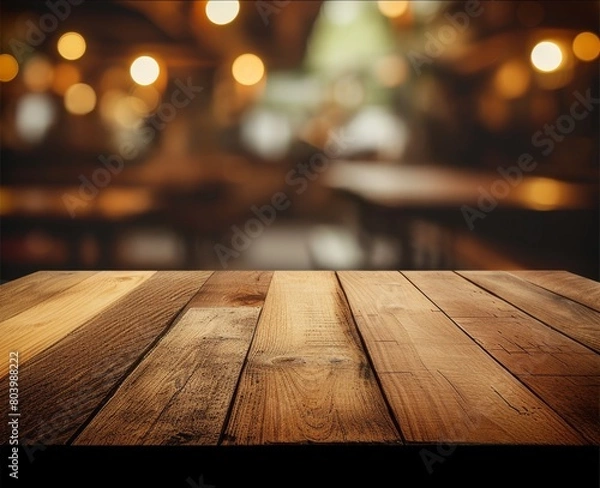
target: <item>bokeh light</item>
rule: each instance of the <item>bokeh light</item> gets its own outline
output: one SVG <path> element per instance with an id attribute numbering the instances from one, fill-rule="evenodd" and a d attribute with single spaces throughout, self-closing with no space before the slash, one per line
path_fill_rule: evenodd
<path id="1" fill-rule="evenodd" d="M 77 115 L 84 115 L 90 113 L 95 108 L 96 102 L 96 94 L 92 87 L 83 83 L 77 83 L 69 88 L 65 94 L 64 101 L 65 107 L 68 112 Z"/>
<path id="2" fill-rule="evenodd" d="M 52 83 L 52 90 L 59 95 L 64 95 L 69 88 L 80 81 L 81 77 L 80 73 L 77 67 L 68 63 L 61 63 L 54 68 L 54 75 Z"/>
<path id="3" fill-rule="evenodd" d="M 208 18 L 211 22 L 217 25 L 223 25 L 231 23 L 238 15 L 240 8 L 240 2 L 237 0 L 209 0 L 206 5 L 205 11 Z"/>
<path id="4" fill-rule="evenodd" d="M 57 44 L 57 48 L 60 55 L 67 60 L 75 60 L 82 57 L 86 50 L 86 42 L 82 35 L 76 32 L 67 32 L 60 37 Z"/>
<path id="5" fill-rule="evenodd" d="M 543 41 L 536 44 L 531 53 L 531 61 L 533 66 L 538 70 L 544 72 L 551 72 L 557 70 L 561 65 L 563 61 L 563 54 L 559 46 L 555 42 L 549 41 Z"/>
<path id="6" fill-rule="evenodd" d="M 504 99 L 513 99 L 518 98 L 525 94 L 529 86 L 531 78 L 529 69 L 524 63 L 516 60 L 511 60 L 506 62 L 499 68 L 494 77 L 494 88 Z"/>
<path id="7" fill-rule="evenodd" d="M 395 18 L 399 17 L 405 13 L 408 9 L 409 3 L 407 0 L 379 0 L 377 3 L 380 12 L 385 16 L 391 18 Z"/>
<path id="8" fill-rule="evenodd" d="M 583 61 L 592 61 L 597 58 L 600 52 L 600 40 L 597 35 L 591 32 L 583 32 L 578 34 L 573 41 L 572 47 L 574 53 L 577 58 Z"/>
<path id="9" fill-rule="evenodd" d="M 36 93 L 29 93 L 20 98 L 17 103 L 15 124 L 17 132 L 22 140 L 28 143 L 33 144 L 41 142 L 54 122 L 56 117 L 56 112 L 53 100 L 48 94 Z"/>
<path id="10" fill-rule="evenodd" d="M 240 55 L 233 63 L 232 68 L 232 73 L 235 80 L 239 83 L 246 86 L 251 86 L 257 84 L 263 77 L 265 73 L 265 66 L 261 59 L 257 56 L 250 53 Z"/>
<path id="11" fill-rule="evenodd" d="M 50 88 L 54 75 L 54 70 L 51 63 L 44 57 L 39 56 L 35 56 L 27 62 L 24 68 L 23 77 L 25 84 L 31 91 L 38 92 L 43 92 Z"/>
<path id="12" fill-rule="evenodd" d="M 132 79 L 138 84 L 143 86 L 152 84 L 158 79 L 160 72 L 160 68 L 158 62 L 151 56 L 144 55 L 135 59 L 131 65 L 130 72 Z"/>
<path id="13" fill-rule="evenodd" d="M 17 61 L 12 55 L 8 54 L 0 54 L 0 82 L 6 82 L 10 81 L 16 77 L 19 70 L 19 66 Z"/>

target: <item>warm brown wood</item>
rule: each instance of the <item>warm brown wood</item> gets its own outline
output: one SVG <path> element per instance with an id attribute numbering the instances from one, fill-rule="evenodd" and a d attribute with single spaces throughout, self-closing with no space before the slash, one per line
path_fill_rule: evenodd
<path id="1" fill-rule="evenodd" d="M 534 286 L 522 279 L 505 272 L 497 271 L 460 271 L 458 273 L 483 288 L 501 297 L 520 309 L 530 314 L 555 329 L 578 341 L 596 351 L 600 353 L 600 313 L 540 287 Z"/>
<path id="2" fill-rule="evenodd" d="M 260 313 L 260 307 L 240 307 L 236 308 L 190 308 L 138 367 L 122 384 L 114 396 L 95 417 L 75 441 L 77 445 L 186 444 L 216 444 L 219 438 L 228 407 Z"/>
<path id="3" fill-rule="evenodd" d="M 411 281 L 429 298 L 436 296 L 434 303 L 452 317 L 512 317 L 521 313 L 510 304 L 500 298 L 494 297 L 481 288 L 474 286 L 451 271 L 429 271 L 425 273 L 408 271 L 403 273 Z M 479 299 L 485 296 L 485 300 Z"/>
<path id="4" fill-rule="evenodd" d="M 408 442 L 528 443 L 535 444 L 576 444 L 584 441 L 561 418 L 488 355 L 438 309 L 403 276 L 395 272 L 340 272 L 338 274 L 386 395 Z M 407 296 L 413 297 L 410 304 L 403 302 Z M 449 300 L 449 306 L 456 307 L 456 303 Z M 451 294 L 453 289 L 448 286 L 446 293 Z"/>
<path id="5" fill-rule="evenodd" d="M 210 276 L 210 271 L 178 272 L 160 271 L 53 346 L 20 367 L 20 430 L 21 440 L 26 443 L 64 444 L 89 417 L 100 403 L 162 334 L 166 331 L 179 312 Z M 3 381 L 0 385 L 0 396 L 7 398 L 6 389 L 7 383 Z M 5 423 L 0 423 L 0 433 L 5 439 Z"/>
<path id="6" fill-rule="evenodd" d="M 102 271 L 65 290 L 57 295 L 53 295 L 22 312 L 0 323 L 2 334 L 0 338 L 0 357 L 7 358 L 10 351 L 18 351 L 21 364 L 58 341 L 151 277 L 155 271 Z M 0 376 L 6 375 L 7 369 L 3 369 Z"/>
<path id="7" fill-rule="evenodd" d="M 596 281 L 564 271 L 558 270 L 540 271 L 520 270 L 518 271 L 511 271 L 510 273 L 553 292 L 594 309 L 600 312 L 600 283 Z"/>
<path id="8" fill-rule="evenodd" d="M 517 376 L 560 415 L 590 440 L 594 442 L 600 441 L 600 426 L 598 422 L 598 415 L 590 416 L 590 409 L 579 409 L 580 397 L 559 395 L 547 388 L 547 375 L 554 375 L 553 385 L 568 391 L 573 389 L 572 376 L 579 375 L 600 376 L 600 356 L 586 347 L 515 308 L 511 317 L 465 317 L 463 310 L 493 308 L 497 298 L 453 272 L 403 272 L 414 284 L 445 312 L 475 341 L 513 374 Z M 587 386 L 588 397 L 594 386 Z"/>
<path id="9" fill-rule="evenodd" d="M 49 298 L 54 295 L 58 294 L 71 287 L 92 276 L 96 272 L 86 271 L 39 271 L 0 286 L 0 302 L 2 305 L 0 309 L 0 321 L 6 320 Z"/>
<path id="10" fill-rule="evenodd" d="M 234 307 L 241 306 L 254 307 L 258 306 L 262 308 L 273 273 L 265 271 L 216 271 L 202 288 L 200 292 L 190 302 L 189 307 Z"/>
<path id="11" fill-rule="evenodd" d="M 224 439 L 225 444 L 255 444 L 286 443 L 399 442 L 400 438 L 387 409 L 372 371 L 362 350 L 344 297 L 333 272 L 278 272 L 274 274 L 234 403 Z"/>
<path id="12" fill-rule="evenodd" d="M 538 272 L 362 271 L 331 272 L 261 271 L 108 271 L 104 272 L 40 272 L 0 287 L 0 355 L 16 349 L 20 352 L 19 384 L 20 442 L 29 444 L 126 445 L 246 445 L 320 443 L 437 443 L 600 445 L 600 355 L 594 345 L 600 341 L 600 312 L 594 308 L 595 283 L 563 272 Z M 0 398 L 9 398 L 7 376 L 0 379 Z M 0 438 L 8 438 L 8 423 L 0 423 Z M 7 401 L 0 411 L 7 418 Z"/>
<path id="13" fill-rule="evenodd" d="M 600 376 L 597 374 L 593 376 L 568 376 L 540 375 L 536 376 L 530 375 L 520 375 L 519 379 L 532 388 L 536 393 L 545 398 L 552 398 L 553 406 L 579 430 L 596 446 L 600 446 L 600 401 Z"/>

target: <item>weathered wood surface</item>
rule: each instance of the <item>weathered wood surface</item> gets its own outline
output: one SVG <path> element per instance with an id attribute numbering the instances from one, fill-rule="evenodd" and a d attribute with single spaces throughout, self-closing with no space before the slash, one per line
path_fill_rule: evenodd
<path id="1" fill-rule="evenodd" d="M 6 360 L 0 374 L 0 399 L 9 397 L 9 351 L 19 351 L 19 382 L 20 440 L 25 444 L 134 445 L 390 444 L 451 443 L 529 445 L 599 445 L 600 337 L 599 283 L 562 271 L 425 271 L 309 271 L 143 271 L 51 272 L 43 271 L 0 286 L 0 353 Z M 0 437 L 8 439 L 8 423 L 0 423 Z M 3 402 L 0 414 L 7 419 L 8 402 Z"/>

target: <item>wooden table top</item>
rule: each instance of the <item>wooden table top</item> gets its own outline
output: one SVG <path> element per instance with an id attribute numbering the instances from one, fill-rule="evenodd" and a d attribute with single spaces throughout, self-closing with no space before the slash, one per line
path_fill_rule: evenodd
<path id="1" fill-rule="evenodd" d="M 20 442 L 81 446 L 86 445 L 245 445 L 335 443 L 414 445 L 425 443 L 588 446 L 600 444 L 599 408 L 600 374 L 600 283 L 562 271 L 343 271 L 162 271 L 39 272 L 0 286 L 0 355 L 7 363 L 11 352 L 18 352 Z M 7 366 L 0 384 L 0 398 L 8 398 Z M 7 422 L 1 422 L 2 440 L 9 437 Z"/>

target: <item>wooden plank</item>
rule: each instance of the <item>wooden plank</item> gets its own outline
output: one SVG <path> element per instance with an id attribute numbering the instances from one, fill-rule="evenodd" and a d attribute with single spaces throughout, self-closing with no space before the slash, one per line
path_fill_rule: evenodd
<path id="1" fill-rule="evenodd" d="M 426 272 L 402 272 L 411 281 L 428 297 L 436 296 L 434 303 L 452 317 L 512 317 L 522 315 L 517 309 L 502 299 L 494 297 L 477 286 L 469 286 L 468 282 L 451 271 L 430 271 Z M 412 278 L 419 278 L 418 283 Z M 425 290 L 421 285 L 426 286 Z"/>
<path id="2" fill-rule="evenodd" d="M 520 309 L 526 312 L 555 329 L 580 342 L 597 352 L 600 352 L 600 313 L 540 287 L 534 286 L 522 279 L 504 272 L 488 271 L 460 271 L 458 273 L 483 288 L 501 297 Z"/>
<path id="3" fill-rule="evenodd" d="M 155 271 L 103 271 L 94 275 L 56 295 L 51 296 L 47 299 L 8 319 L 0 322 L 0 357 L 8 357 L 10 351 L 19 351 L 20 365 L 49 347 L 76 329 L 120 298 L 126 295 L 153 275 Z M 2 376 L 7 375 L 7 365 L 2 372 Z"/>
<path id="4" fill-rule="evenodd" d="M 212 272 L 198 271 L 192 272 L 160 271 L 53 346 L 20 367 L 20 407 L 21 411 L 20 426 L 21 441 L 27 443 L 62 444 L 72 437 L 109 393 L 170 325 L 179 312 L 210 276 Z M 7 399 L 6 382 L 1 382 L 0 395 Z M 0 432 L 4 437 L 6 425 L 2 422 Z"/>
<path id="5" fill-rule="evenodd" d="M 95 274 L 95 272 L 87 271 L 39 271 L 7 283 L 0 286 L 0 302 L 3 306 L 0 310 L 0 322 L 6 320 L 51 297 L 79 283 Z"/>
<path id="6" fill-rule="evenodd" d="M 375 378 L 362 349 L 344 297 L 333 272 L 290 272 L 276 271 L 273 277 L 235 400 L 224 438 L 224 444 L 243 444 L 296 443 L 400 442 L 400 437 L 388 412 Z"/>
<path id="7" fill-rule="evenodd" d="M 565 376 L 543 375 L 526 375 L 519 375 L 519 379 L 526 384 L 541 397 L 552 399 L 553 406 L 580 431 L 593 445 L 600 446 L 600 401 L 600 376 Z"/>
<path id="8" fill-rule="evenodd" d="M 385 393 L 408 442 L 430 442 L 514 444 L 576 444 L 584 442 L 560 417 L 496 362 L 440 311 L 427 310 L 424 305 L 415 311 L 403 302 L 405 296 L 412 296 L 420 303 L 434 305 L 407 279 L 399 273 L 387 272 L 338 272 L 339 277 Z M 391 334 L 381 334 L 380 330 L 400 329 L 391 341 Z M 405 289 L 396 296 L 390 292 L 381 291 L 394 289 Z M 373 296 L 381 296 L 374 311 Z M 449 306 L 457 307 L 458 303 L 448 300 Z M 445 293 L 454 293 L 452 287 L 448 286 Z M 421 328 L 427 328 L 429 333 L 423 334 Z"/>
<path id="9" fill-rule="evenodd" d="M 273 273 L 265 271 L 216 271 L 202 288 L 200 292 L 190 302 L 189 307 L 235 307 L 239 306 L 254 307 L 262 307 L 270 284 Z"/>
<path id="10" fill-rule="evenodd" d="M 120 387 L 114 396 L 95 417 L 75 441 L 76 445 L 107 445 L 216 444 L 220 436 L 228 409 L 244 359 L 247 353 L 260 311 L 260 307 L 239 307 L 235 308 L 190 308 L 186 313 Z"/>
<path id="11" fill-rule="evenodd" d="M 534 271 L 526 270 L 510 271 L 510 274 L 512 274 L 560 295 L 587 306 L 595 310 L 600 312 L 600 283 L 596 281 L 562 270 Z"/>
<path id="12" fill-rule="evenodd" d="M 406 276 L 424 293 L 443 310 L 471 337 L 493 357 L 534 391 L 552 408 L 591 442 L 598 442 L 598 416 L 590 416 L 590 412 L 597 408 L 597 399 L 583 409 L 581 395 L 557 395 L 547 387 L 548 377 L 552 376 L 554 385 L 562 385 L 566 391 L 573 391 L 573 376 L 600 377 L 600 356 L 588 348 L 515 308 L 512 317 L 464 317 L 461 309 L 484 309 L 488 303 L 492 308 L 498 299 L 457 274 L 445 272 L 404 272 Z M 451 292 L 454 298 L 449 302 L 447 296 Z M 445 290 L 440 284 L 440 280 L 446 283 Z M 591 398 L 588 387 L 587 399 Z M 484 293 L 475 293 L 475 289 Z"/>

